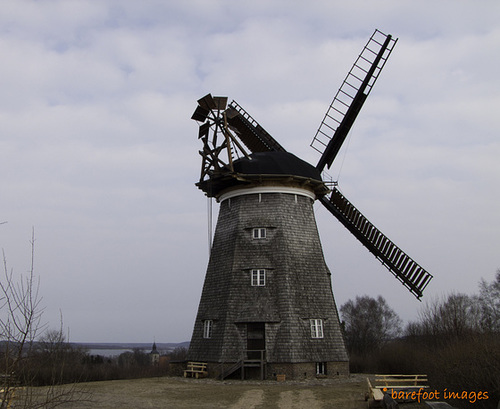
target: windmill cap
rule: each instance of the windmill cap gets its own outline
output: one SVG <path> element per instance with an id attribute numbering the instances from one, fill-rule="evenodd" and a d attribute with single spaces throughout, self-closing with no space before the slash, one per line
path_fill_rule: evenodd
<path id="1" fill-rule="evenodd" d="M 221 172 L 212 174 L 210 178 L 199 182 L 195 184 L 210 197 L 214 197 L 218 200 L 228 194 L 234 194 L 238 191 L 265 187 L 266 190 L 272 187 L 280 189 L 297 189 L 308 192 L 314 198 L 318 198 L 328 193 L 328 189 L 321 179 L 321 174 L 315 167 L 290 153 L 279 151 L 254 152 L 250 156 L 238 159 L 233 162 L 233 172 L 227 167 Z"/>
<path id="2" fill-rule="evenodd" d="M 235 172 L 250 175 L 287 175 L 296 176 L 319 181 L 322 181 L 320 172 L 315 167 L 294 155 L 288 152 L 274 151 L 269 151 L 265 152 L 257 152 L 250 155 L 250 159 L 245 157 L 237 160 L 233 163 Z"/>

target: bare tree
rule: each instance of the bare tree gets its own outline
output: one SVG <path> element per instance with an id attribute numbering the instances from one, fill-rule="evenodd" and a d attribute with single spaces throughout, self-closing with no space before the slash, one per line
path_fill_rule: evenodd
<path id="1" fill-rule="evenodd" d="M 466 336 L 480 332 L 481 312 L 477 301 L 477 297 L 459 293 L 451 293 L 445 298 L 436 298 L 427 302 L 419 312 L 419 319 L 417 322 L 409 323 L 406 329 L 406 335 L 418 336 L 430 344 L 436 344 L 447 343 Z"/>
<path id="2" fill-rule="evenodd" d="M 499 333 L 500 331 L 500 269 L 497 269 L 495 279 L 491 284 L 482 279 L 479 284 L 479 293 L 478 302 L 481 315 L 480 325 L 484 332 Z"/>
<path id="3" fill-rule="evenodd" d="M 350 300 L 341 306 L 340 310 L 344 326 L 344 330 L 347 346 L 349 351 L 354 353 L 363 354 L 377 350 L 388 341 L 398 336 L 401 331 L 401 320 L 394 310 L 392 310 L 381 295 L 376 299 L 365 295 L 361 297 L 358 296 L 354 301 Z"/>
<path id="4" fill-rule="evenodd" d="M 42 389 L 33 387 L 34 371 L 25 369 L 30 366 L 37 338 L 45 331 L 46 326 L 42 321 L 43 309 L 41 305 L 42 298 L 39 293 L 39 278 L 35 276 L 34 267 L 35 241 L 33 230 L 31 242 L 31 264 L 27 275 L 18 277 L 8 268 L 5 254 L 3 250 L 3 275 L 0 280 L 0 354 L 1 358 L 0 377 L 0 409 L 9 408 L 12 401 L 16 397 L 16 407 L 27 408 L 53 408 L 68 402 L 85 400 L 89 397 L 85 390 L 74 385 L 63 387 L 53 384 Z M 62 326 L 57 339 L 62 340 Z"/>
<path id="5" fill-rule="evenodd" d="M 443 332 L 453 337 L 458 337 L 470 334 L 477 331 L 479 318 L 479 311 L 473 297 L 463 294 L 450 294 L 446 302 L 441 305 L 440 312 Z"/>
<path id="6" fill-rule="evenodd" d="M 187 358 L 187 354 L 188 350 L 186 347 L 181 346 L 177 347 L 176 347 L 173 351 L 169 353 L 169 356 L 172 361 L 185 361 Z"/>
<path id="7" fill-rule="evenodd" d="M 12 272 L 8 268 L 5 254 L 3 250 L 4 275 L 0 283 L 0 334 L 2 345 L 2 360 L 3 368 L 2 381 L 1 408 L 5 408 L 9 405 L 14 393 L 17 382 L 16 376 L 25 358 L 30 352 L 37 334 L 42 328 L 41 322 L 42 310 L 40 306 L 41 300 L 39 293 L 39 282 L 34 275 L 34 233 L 31 244 L 31 267 L 27 276 L 21 276 L 17 282 Z"/>

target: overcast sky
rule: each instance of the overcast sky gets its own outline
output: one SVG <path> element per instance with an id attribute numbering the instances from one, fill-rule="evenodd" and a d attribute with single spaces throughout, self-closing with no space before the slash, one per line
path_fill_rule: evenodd
<path id="1" fill-rule="evenodd" d="M 208 260 L 207 198 L 193 184 L 198 181 L 201 162 L 196 122 L 189 120 L 199 98 L 209 92 L 236 100 L 288 150 L 315 165 L 319 156 L 309 145 L 331 100 L 375 28 L 400 39 L 360 114 L 331 174 L 338 181 L 341 191 L 383 232 L 434 276 L 424 295 L 424 302 L 451 292 L 475 293 L 480 279 L 492 280 L 500 262 L 500 1 L 415 1 L 393 0 L 371 1 L 243 1 L 0 0 L 0 223 L 0 247 L 4 249 L 9 267 L 19 274 L 29 271 L 31 229 L 36 229 L 35 269 L 41 280 L 45 322 L 57 329 L 60 315 L 72 342 L 182 342 L 190 339 Z M 359 295 L 383 296 L 405 321 L 416 319 L 421 304 L 341 225 L 317 202 L 315 209 L 326 260 L 333 274 L 334 292 L 338 306 Z"/>

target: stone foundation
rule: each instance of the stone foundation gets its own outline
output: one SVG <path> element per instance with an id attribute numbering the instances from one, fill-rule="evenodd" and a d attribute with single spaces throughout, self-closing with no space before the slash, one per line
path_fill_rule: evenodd
<path id="1" fill-rule="evenodd" d="M 278 375 L 285 375 L 285 380 L 296 380 L 320 378 L 332 378 L 349 375 L 349 362 L 326 362 L 325 374 L 316 374 L 316 363 L 312 362 L 304 363 L 267 363 L 265 369 L 264 374 L 265 380 L 277 380 Z M 219 378 L 222 372 L 230 368 L 235 363 L 207 363 L 208 376 L 211 378 Z M 245 379 L 260 379 L 260 368 L 245 368 Z M 228 377 L 234 379 L 241 379 L 241 368 Z"/>
<path id="2" fill-rule="evenodd" d="M 349 376 L 349 362 L 326 362 L 325 374 L 316 374 L 316 363 L 312 362 L 308 362 L 306 363 L 271 363 L 267 365 L 267 379 L 276 379 L 277 375 L 285 375 L 286 380 L 295 380 L 319 378 L 334 378 L 340 376 Z"/>

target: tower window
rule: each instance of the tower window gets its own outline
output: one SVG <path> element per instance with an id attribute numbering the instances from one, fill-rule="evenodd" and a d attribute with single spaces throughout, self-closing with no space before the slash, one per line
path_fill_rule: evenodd
<path id="1" fill-rule="evenodd" d="M 256 239 L 265 239 L 266 237 L 266 228 L 254 228 L 253 231 L 253 238 Z"/>
<path id="2" fill-rule="evenodd" d="M 203 322 L 203 338 L 207 338 L 207 339 L 212 337 L 213 320 L 206 320 L 204 321 Z"/>
<path id="3" fill-rule="evenodd" d="M 251 271 L 251 285 L 254 286 L 265 286 L 266 270 L 264 269 L 254 269 L 252 270 Z"/>
<path id="4" fill-rule="evenodd" d="M 323 320 L 321 319 L 312 319 L 310 320 L 311 332 L 311 338 L 323 338 Z"/>

